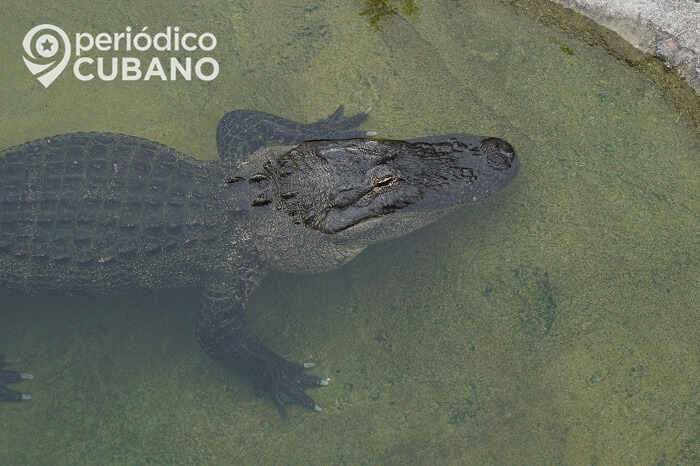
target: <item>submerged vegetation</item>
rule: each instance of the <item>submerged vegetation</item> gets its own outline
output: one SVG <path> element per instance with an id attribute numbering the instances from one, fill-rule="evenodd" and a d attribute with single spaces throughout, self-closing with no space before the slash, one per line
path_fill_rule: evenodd
<path id="1" fill-rule="evenodd" d="M 419 13 L 419 9 L 414 0 L 360 0 L 363 7 L 360 13 L 361 16 L 365 16 L 368 20 L 370 26 L 374 28 L 379 28 L 384 19 L 391 15 L 399 13 L 411 18 L 417 17 Z"/>

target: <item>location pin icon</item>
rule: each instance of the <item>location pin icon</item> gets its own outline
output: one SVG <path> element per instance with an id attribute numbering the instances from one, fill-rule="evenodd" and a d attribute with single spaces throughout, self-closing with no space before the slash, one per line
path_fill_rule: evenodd
<path id="1" fill-rule="evenodd" d="M 23 46 L 25 54 L 23 57 L 25 64 L 33 75 L 39 75 L 37 78 L 44 87 L 48 87 L 60 74 L 65 68 L 69 62 L 71 50 L 69 39 L 66 33 L 60 28 L 56 26 L 48 24 L 43 24 L 34 27 L 26 34 L 23 40 Z M 63 57 L 58 61 L 60 54 L 62 48 L 63 52 Z"/>

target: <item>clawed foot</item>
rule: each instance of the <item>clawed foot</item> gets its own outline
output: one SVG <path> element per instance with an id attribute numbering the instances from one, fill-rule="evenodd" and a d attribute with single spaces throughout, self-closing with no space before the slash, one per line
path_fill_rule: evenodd
<path id="1" fill-rule="evenodd" d="M 20 361 L 19 358 L 0 356 L 0 402 L 7 401 L 16 401 L 14 402 L 29 400 L 32 395 L 24 394 L 19 392 L 5 387 L 4 384 L 9 384 L 16 383 L 33 378 L 32 374 L 24 372 L 19 372 L 1 369 L 7 364 L 16 363 Z"/>
<path id="2" fill-rule="evenodd" d="M 348 117 L 344 116 L 344 108 L 341 104 L 335 112 L 328 117 L 310 124 L 298 122 L 267 113 L 250 110 L 237 110 L 227 113 L 222 119 L 217 129 L 217 145 L 221 159 L 229 159 L 246 157 L 267 144 L 294 145 L 311 140 L 320 140 L 366 138 L 376 136 L 376 132 L 356 129 L 368 116 L 370 109 Z"/>
<path id="3" fill-rule="evenodd" d="M 269 366 L 257 372 L 252 378 L 257 393 L 269 395 L 277 407 L 282 417 L 286 417 L 285 405 L 290 404 L 298 404 L 317 411 L 322 411 L 321 407 L 310 397 L 305 393 L 305 389 L 327 385 L 331 379 L 318 377 L 304 373 L 305 370 L 314 367 L 314 363 L 307 362 L 301 363 L 293 363 L 273 354 L 274 358 L 269 355 L 265 362 Z"/>
<path id="4" fill-rule="evenodd" d="M 311 124 L 309 129 L 315 138 L 324 139 L 341 139 L 364 138 L 376 136 L 376 131 L 367 131 L 357 130 L 356 127 L 362 123 L 367 117 L 371 108 L 366 109 L 365 111 L 349 117 L 344 117 L 344 106 L 340 105 L 336 111 L 327 118 L 323 119 Z"/>

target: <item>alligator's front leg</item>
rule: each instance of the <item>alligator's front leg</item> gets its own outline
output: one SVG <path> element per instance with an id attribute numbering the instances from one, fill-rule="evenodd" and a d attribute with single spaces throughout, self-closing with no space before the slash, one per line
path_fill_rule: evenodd
<path id="1" fill-rule="evenodd" d="M 19 372 L 1 369 L 7 364 L 19 362 L 19 358 L 0 356 L 0 402 L 7 401 L 16 401 L 14 402 L 29 400 L 32 395 L 24 394 L 6 387 L 3 385 L 15 383 L 34 378 L 31 374 L 24 372 Z"/>
<path id="2" fill-rule="evenodd" d="M 208 286 L 203 296 L 197 320 L 196 336 L 201 347 L 207 355 L 247 377 L 252 381 L 257 391 L 269 395 L 275 403 L 284 418 L 285 414 L 285 404 L 296 403 L 321 412 L 320 407 L 305 393 L 305 389 L 328 384 L 328 379 L 321 378 L 306 374 L 305 370 L 315 365 L 311 362 L 300 363 L 287 361 L 256 340 L 244 334 L 245 314 L 247 297 L 259 280 L 250 278 L 240 280 L 235 286 L 216 284 Z"/>
<path id="3" fill-rule="evenodd" d="M 366 119 L 370 109 L 349 117 L 344 116 L 344 108 L 341 104 L 335 112 L 328 117 L 309 124 L 296 122 L 282 117 L 263 112 L 251 110 L 238 110 L 230 112 L 223 117 L 218 125 L 216 138 L 219 153 L 222 158 L 240 157 L 250 154 L 267 144 L 288 145 L 297 144 L 307 140 L 365 138 L 375 136 L 377 132 L 357 130 L 356 127 Z"/>

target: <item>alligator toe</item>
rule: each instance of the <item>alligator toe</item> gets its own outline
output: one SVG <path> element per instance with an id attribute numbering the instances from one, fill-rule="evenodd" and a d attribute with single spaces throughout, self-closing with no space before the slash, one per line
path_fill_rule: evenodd
<path id="1" fill-rule="evenodd" d="M 5 387 L 6 384 L 18 383 L 23 381 L 32 379 L 33 375 L 26 372 L 20 372 L 2 369 L 7 364 L 19 363 L 19 358 L 0 356 L 0 402 L 12 402 L 25 401 L 30 399 L 31 395 L 22 393 Z"/>

